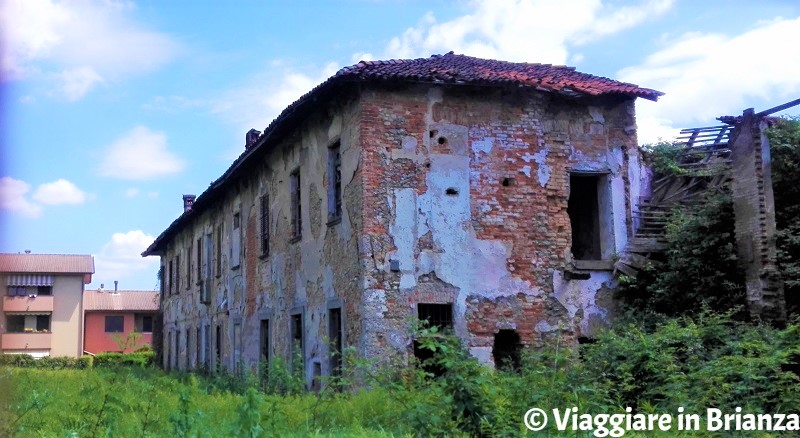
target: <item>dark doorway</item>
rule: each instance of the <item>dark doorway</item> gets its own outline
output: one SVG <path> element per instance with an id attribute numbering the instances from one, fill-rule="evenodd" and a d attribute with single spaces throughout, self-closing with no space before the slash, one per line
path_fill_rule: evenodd
<path id="1" fill-rule="evenodd" d="M 520 356 L 521 346 L 519 334 L 514 330 L 503 329 L 494 335 L 494 342 L 492 351 L 496 369 L 514 370 L 518 370 L 520 366 Z"/>
<path id="2" fill-rule="evenodd" d="M 329 344 L 330 374 L 332 376 L 340 376 L 343 362 L 342 353 L 342 327 L 341 308 L 331 308 L 329 311 Z"/>
<path id="3" fill-rule="evenodd" d="M 571 222 L 572 240 L 571 252 L 575 260 L 601 260 L 601 248 L 598 191 L 599 175 L 570 174 L 570 192 L 567 211 Z"/>
<path id="4" fill-rule="evenodd" d="M 424 327 L 437 327 L 439 332 L 452 330 L 453 326 L 453 314 L 452 303 L 444 304 L 438 304 L 420 303 L 417 305 L 419 321 L 424 321 Z M 437 377 L 443 375 L 445 370 L 440 366 L 429 363 L 429 360 L 433 358 L 435 353 L 429 349 L 423 347 L 416 339 L 413 344 L 415 357 L 423 365 L 423 369 Z"/>

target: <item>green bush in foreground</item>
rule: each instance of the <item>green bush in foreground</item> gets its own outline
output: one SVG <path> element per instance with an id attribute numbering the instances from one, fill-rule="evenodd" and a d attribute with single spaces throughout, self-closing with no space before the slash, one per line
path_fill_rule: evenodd
<path id="1" fill-rule="evenodd" d="M 740 405 L 748 413 L 795 413 L 800 411 L 800 382 L 796 375 L 782 370 L 793 354 L 800 354 L 800 326 L 795 324 L 779 329 L 736 322 L 728 315 L 703 314 L 695 318 L 668 318 L 653 327 L 631 322 L 601 334 L 596 343 L 577 347 L 555 344 L 536 352 L 526 352 L 517 371 L 493 371 L 478 364 L 455 338 L 432 330 L 421 330 L 417 338 L 421 345 L 435 351 L 434 358 L 421 366 L 383 368 L 367 360 L 349 364 L 342 377 L 317 394 L 284 391 L 293 379 L 271 388 L 253 377 L 248 385 L 230 386 L 223 380 L 183 374 L 167 374 L 154 368 L 131 367 L 75 369 L 0 368 L 0 385 L 10 390 L 11 399 L 0 399 L 0 436 L 160 436 L 195 437 L 242 436 L 514 436 L 526 433 L 521 416 L 533 406 L 547 410 L 577 407 L 580 413 L 622 413 L 627 405 L 639 412 L 675 414 L 681 405 L 688 412 L 701 412 L 709 406 L 729 411 Z M 433 378 L 427 370 L 434 369 L 440 377 Z M 551 423 L 548 430 L 557 434 Z"/>

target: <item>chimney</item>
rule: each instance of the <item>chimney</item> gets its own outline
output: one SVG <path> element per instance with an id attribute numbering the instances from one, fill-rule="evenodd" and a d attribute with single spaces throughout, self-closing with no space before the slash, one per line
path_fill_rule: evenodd
<path id="1" fill-rule="evenodd" d="M 261 133 L 261 132 L 255 129 L 250 129 L 246 134 L 246 139 L 245 150 L 249 150 L 251 147 L 255 145 Z"/>
<path id="2" fill-rule="evenodd" d="M 117 293 L 118 291 L 118 282 L 116 279 L 114 282 L 114 292 Z"/>
<path id="3" fill-rule="evenodd" d="M 30 249 L 26 249 L 25 252 L 25 254 L 31 254 L 32 251 Z"/>
<path id="4" fill-rule="evenodd" d="M 100 285 L 99 291 L 101 291 L 101 293 L 104 289 L 104 285 L 102 282 Z"/>
<path id="5" fill-rule="evenodd" d="M 184 212 L 187 212 L 191 210 L 193 206 L 196 196 L 194 195 L 189 194 L 185 194 L 184 196 L 183 194 L 183 204 Z"/>

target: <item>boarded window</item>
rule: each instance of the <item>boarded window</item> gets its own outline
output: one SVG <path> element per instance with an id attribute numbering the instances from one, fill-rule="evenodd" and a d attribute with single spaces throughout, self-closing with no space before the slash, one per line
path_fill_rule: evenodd
<path id="1" fill-rule="evenodd" d="M 105 318 L 105 333 L 119 333 L 124 331 L 124 317 L 121 315 L 106 315 Z"/>
<path id="2" fill-rule="evenodd" d="M 336 221 L 341 218 L 342 210 L 342 183 L 341 166 L 340 143 L 338 141 L 328 149 L 328 173 L 329 177 L 328 186 L 328 222 Z"/>
<path id="3" fill-rule="evenodd" d="M 230 257 L 230 264 L 231 269 L 235 269 L 240 266 L 241 248 L 241 238 L 242 234 L 241 225 L 241 216 L 239 212 L 236 212 L 233 216 L 233 225 L 231 234 Z"/>
<path id="4" fill-rule="evenodd" d="M 568 214 L 570 219 L 572 235 L 572 255 L 575 260 L 600 260 L 602 255 L 601 248 L 600 223 L 600 212 L 598 196 L 599 175 L 570 174 L 570 194 L 568 204 Z"/>
<path id="5" fill-rule="evenodd" d="M 291 213 L 292 235 L 292 239 L 300 240 L 302 234 L 302 221 L 301 198 L 301 190 L 300 171 L 298 169 L 291 173 L 290 178 Z"/>
<path id="6" fill-rule="evenodd" d="M 342 315 L 341 308 L 331 308 L 328 312 L 328 319 L 329 327 L 328 334 L 330 346 L 329 347 L 330 373 L 333 376 L 340 376 L 343 362 L 342 351 L 343 344 L 342 321 Z"/>
<path id="7" fill-rule="evenodd" d="M 260 252 L 262 256 L 269 256 L 269 250 L 270 237 L 269 228 L 269 198 L 268 194 L 265 194 L 260 197 L 260 216 L 259 221 L 260 227 Z"/>
<path id="8" fill-rule="evenodd" d="M 216 229 L 216 246 L 215 269 L 216 267 L 215 274 L 217 276 L 221 276 L 222 272 L 222 247 L 223 231 L 223 227 L 221 223 Z"/>

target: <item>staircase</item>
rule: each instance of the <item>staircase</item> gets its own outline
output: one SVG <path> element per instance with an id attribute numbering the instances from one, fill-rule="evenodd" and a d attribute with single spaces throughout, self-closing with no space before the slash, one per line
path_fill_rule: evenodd
<path id="1" fill-rule="evenodd" d="M 667 249 L 666 226 L 676 208 L 689 208 L 702 202 L 704 194 L 711 190 L 725 191 L 730 178 L 730 149 L 728 145 L 732 128 L 729 124 L 721 126 L 683 129 L 677 139 L 676 145 L 682 148 L 676 159 L 678 167 L 682 171 L 665 175 L 657 175 L 652 184 L 650 197 L 640 201 L 638 208 L 633 217 L 638 220 L 639 225 L 619 259 L 614 266 L 617 273 L 633 276 L 648 265 L 657 266 L 661 263 L 653 257 Z"/>

